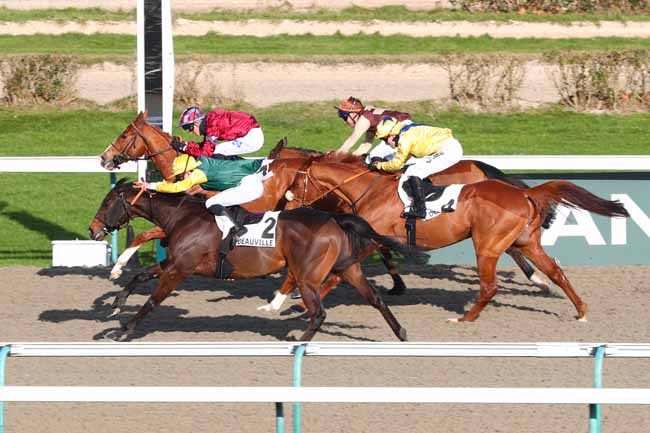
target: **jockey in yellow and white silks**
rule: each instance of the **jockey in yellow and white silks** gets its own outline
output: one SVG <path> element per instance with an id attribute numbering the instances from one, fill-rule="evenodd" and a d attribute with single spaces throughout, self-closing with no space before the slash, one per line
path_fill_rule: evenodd
<path id="1" fill-rule="evenodd" d="M 463 154 L 462 145 L 453 137 L 451 129 L 437 127 L 405 121 L 399 122 L 393 117 L 384 117 L 377 127 L 376 139 L 385 139 L 387 143 L 398 150 L 390 161 L 371 163 L 370 169 L 391 172 L 401 170 L 408 162 L 408 167 L 399 182 L 398 193 L 404 204 L 408 203 L 408 197 L 403 187 L 404 182 L 408 181 L 412 194 L 413 202 L 409 210 L 405 211 L 405 216 L 413 216 L 417 218 L 424 218 L 426 214 L 422 185 L 423 179 L 434 173 L 442 171 L 459 162 Z"/>

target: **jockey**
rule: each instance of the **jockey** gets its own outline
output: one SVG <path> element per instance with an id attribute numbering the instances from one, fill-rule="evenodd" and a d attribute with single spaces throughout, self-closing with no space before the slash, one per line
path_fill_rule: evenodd
<path id="1" fill-rule="evenodd" d="M 410 119 L 411 115 L 407 113 L 368 106 L 364 106 L 360 100 L 354 97 L 349 97 L 341 102 L 336 108 L 339 116 L 349 127 L 353 128 L 353 132 L 338 150 L 341 151 L 350 152 L 353 147 L 360 138 L 364 136 L 363 142 L 359 146 L 357 150 L 353 152 L 356 155 L 361 155 L 369 152 L 375 135 L 377 126 L 383 117 L 390 116 L 395 118 L 400 121 Z M 370 153 L 377 157 L 382 157 L 394 152 L 385 143 L 381 142 Z M 383 146 L 387 148 L 382 150 Z"/>
<path id="2" fill-rule="evenodd" d="M 177 193 L 186 191 L 195 185 L 199 185 L 209 190 L 217 190 L 222 192 L 209 198 L 205 203 L 207 210 L 215 216 L 215 220 L 224 222 L 225 228 L 232 223 L 234 236 L 238 237 L 246 233 L 247 229 L 233 218 L 226 207 L 242 204 L 255 200 L 263 195 L 264 189 L 262 178 L 262 174 L 257 172 L 261 165 L 261 160 L 249 159 L 228 160 L 204 157 L 195 158 L 186 154 L 181 154 L 173 160 L 173 174 L 181 179 L 175 182 L 157 182 L 153 183 L 141 182 L 135 182 L 133 187 L 142 187 L 164 193 Z M 223 233 L 224 239 L 227 233 Z"/>
<path id="3" fill-rule="evenodd" d="M 451 129 L 440 128 L 406 121 L 400 122 L 392 117 L 384 117 L 377 127 L 376 137 L 380 139 L 385 138 L 388 145 L 398 148 L 392 160 L 385 162 L 373 161 L 369 167 L 371 171 L 381 170 L 389 172 L 394 172 L 403 168 L 407 160 L 410 165 L 400 179 L 398 187 L 398 193 L 403 202 L 407 204 L 408 198 L 402 186 L 407 179 L 412 193 L 413 202 L 409 211 L 405 211 L 405 217 L 426 218 L 426 210 L 423 191 L 423 182 L 429 175 L 444 170 L 460 161 L 463 154 L 462 145 L 453 137 Z"/>
<path id="4" fill-rule="evenodd" d="M 177 150 L 195 157 L 219 155 L 230 156 L 251 153 L 261 149 L 264 144 L 264 138 L 262 130 L 256 119 L 251 115 L 243 112 L 222 110 L 215 110 L 208 112 L 206 116 L 199 107 L 189 107 L 182 112 L 178 125 L 195 136 L 203 136 L 203 140 L 200 144 L 192 141 L 184 143 L 175 137 L 172 141 L 172 146 Z M 223 139 L 221 143 L 216 142 Z"/>

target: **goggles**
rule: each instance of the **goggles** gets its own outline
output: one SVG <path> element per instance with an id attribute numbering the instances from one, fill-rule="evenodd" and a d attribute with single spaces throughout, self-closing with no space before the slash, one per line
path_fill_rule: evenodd
<path id="1" fill-rule="evenodd" d="M 338 118 L 339 116 L 343 121 L 347 120 L 350 115 L 350 113 L 351 112 L 339 109 L 337 110 L 338 114 Z"/>

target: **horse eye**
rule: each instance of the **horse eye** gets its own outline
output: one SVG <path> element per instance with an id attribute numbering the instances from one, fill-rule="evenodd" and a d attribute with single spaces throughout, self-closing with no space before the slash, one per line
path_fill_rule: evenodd
<path id="1" fill-rule="evenodd" d="M 124 133 L 122 134 L 121 134 L 120 138 L 122 139 L 126 139 L 126 134 Z"/>

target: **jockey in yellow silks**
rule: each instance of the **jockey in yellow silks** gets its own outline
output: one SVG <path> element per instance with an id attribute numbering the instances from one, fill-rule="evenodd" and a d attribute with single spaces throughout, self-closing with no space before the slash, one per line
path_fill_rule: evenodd
<path id="1" fill-rule="evenodd" d="M 406 217 L 426 218 L 426 210 L 422 182 L 431 174 L 442 171 L 459 162 L 463 154 L 462 145 L 453 137 L 451 129 L 439 128 L 427 125 L 414 123 L 407 121 L 398 122 L 394 117 L 384 117 L 377 127 L 376 138 L 383 139 L 391 146 L 396 148 L 396 152 L 390 161 L 370 163 L 370 169 L 391 172 L 399 171 L 407 164 L 408 167 L 399 182 L 398 193 L 404 203 L 408 203 L 408 197 L 403 187 L 404 182 L 408 181 L 412 194 L 413 201 L 409 209 L 404 211 Z"/>

